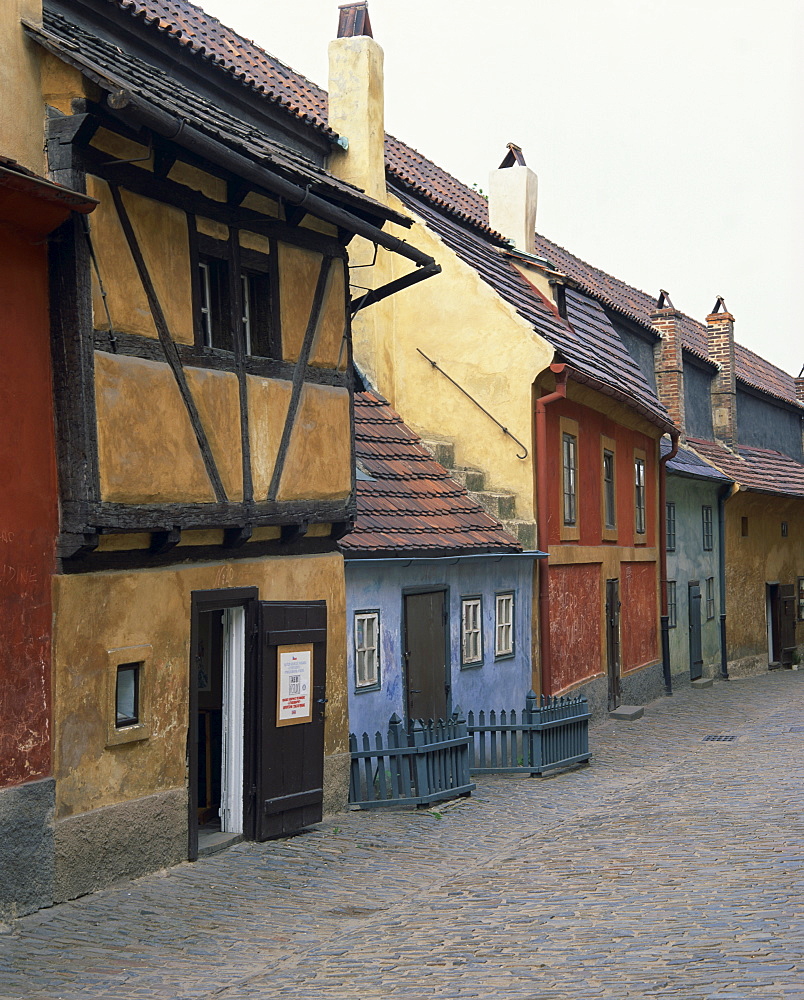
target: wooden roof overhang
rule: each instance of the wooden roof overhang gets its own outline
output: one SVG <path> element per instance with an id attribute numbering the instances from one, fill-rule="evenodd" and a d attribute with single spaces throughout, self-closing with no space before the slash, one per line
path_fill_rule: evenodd
<path id="1" fill-rule="evenodd" d="M 0 162 L 0 221 L 35 235 L 44 236 L 56 229 L 74 212 L 87 215 L 97 206 L 97 200 L 39 177 L 8 161 L 6 165 Z"/>
<path id="2" fill-rule="evenodd" d="M 52 12 L 46 13 L 44 27 L 24 20 L 26 31 L 41 46 L 75 68 L 102 90 L 104 103 L 98 110 L 138 131 L 145 130 L 164 141 L 190 153 L 259 192 L 282 200 L 300 220 L 306 213 L 336 226 L 345 244 L 356 234 L 415 263 L 417 270 L 360 299 L 353 309 L 361 308 L 441 270 L 431 257 L 380 228 L 389 221 L 408 228 L 413 223 L 408 217 L 371 198 L 294 151 L 270 139 L 224 111 L 143 59 L 120 51 L 119 47 Z M 60 127 L 60 141 L 88 143 L 99 122 L 88 122 L 85 115 L 72 115 Z M 247 213 L 250 227 L 256 225 L 255 213 Z"/>

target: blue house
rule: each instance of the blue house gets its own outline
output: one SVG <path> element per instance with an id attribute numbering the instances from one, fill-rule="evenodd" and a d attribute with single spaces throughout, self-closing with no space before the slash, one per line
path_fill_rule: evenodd
<path id="1" fill-rule="evenodd" d="M 448 717 L 459 706 L 463 711 L 520 708 L 532 683 L 533 562 L 541 553 L 527 552 L 432 456 L 380 394 L 370 390 L 355 394 L 355 413 L 358 510 L 355 529 L 339 543 L 346 561 L 347 631 L 350 730 L 356 733 L 385 731 L 394 712 L 405 720 Z"/>

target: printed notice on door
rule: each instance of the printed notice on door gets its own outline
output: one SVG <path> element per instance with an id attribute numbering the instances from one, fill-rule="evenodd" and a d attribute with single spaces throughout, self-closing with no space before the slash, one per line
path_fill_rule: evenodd
<path id="1" fill-rule="evenodd" d="M 293 646 L 277 646 L 278 657 L 277 664 L 278 673 L 277 684 L 277 726 L 283 726 L 309 722 L 312 718 L 312 644 Z"/>

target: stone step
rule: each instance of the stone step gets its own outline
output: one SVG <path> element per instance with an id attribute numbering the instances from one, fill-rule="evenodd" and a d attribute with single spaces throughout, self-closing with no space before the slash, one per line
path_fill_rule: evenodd
<path id="1" fill-rule="evenodd" d="M 493 491 L 489 490 L 479 491 L 470 490 L 471 495 L 487 510 L 496 518 L 500 520 L 508 520 L 516 517 L 516 495 L 506 491 Z"/>
<path id="2" fill-rule="evenodd" d="M 454 443 L 448 439 L 429 438 L 427 439 L 422 439 L 422 445 L 432 454 L 436 461 L 446 468 L 450 470 L 455 466 L 455 450 Z"/>
<path id="3" fill-rule="evenodd" d="M 609 712 L 609 718 L 624 721 L 634 721 L 644 716 L 644 707 L 632 705 L 621 705 Z"/>
<path id="4" fill-rule="evenodd" d="M 537 547 L 537 526 L 535 521 L 515 520 L 504 520 L 502 523 L 505 530 L 519 541 L 525 551 L 534 551 Z"/>

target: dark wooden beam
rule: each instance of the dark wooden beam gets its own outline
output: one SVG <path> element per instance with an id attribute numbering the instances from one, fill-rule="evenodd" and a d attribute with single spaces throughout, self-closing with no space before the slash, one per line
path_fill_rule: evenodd
<path id="1" fill-rule="evenodd" d="M 149 551 L 154 554 L 162 554 L 168 552 L 180 543 L 182 531 L 180 527 L 175 526 L 168 529 L 153 532 L 151 535 L 151 542 Z"/>
<path id="2" fill-rule="evenodd" d="M 295 542 L 306 535 L 309 527 L 308 521 L 301 521 L 297 523 L 283 526 L 281 530 L 281 542 L 286 545 Z"/>

